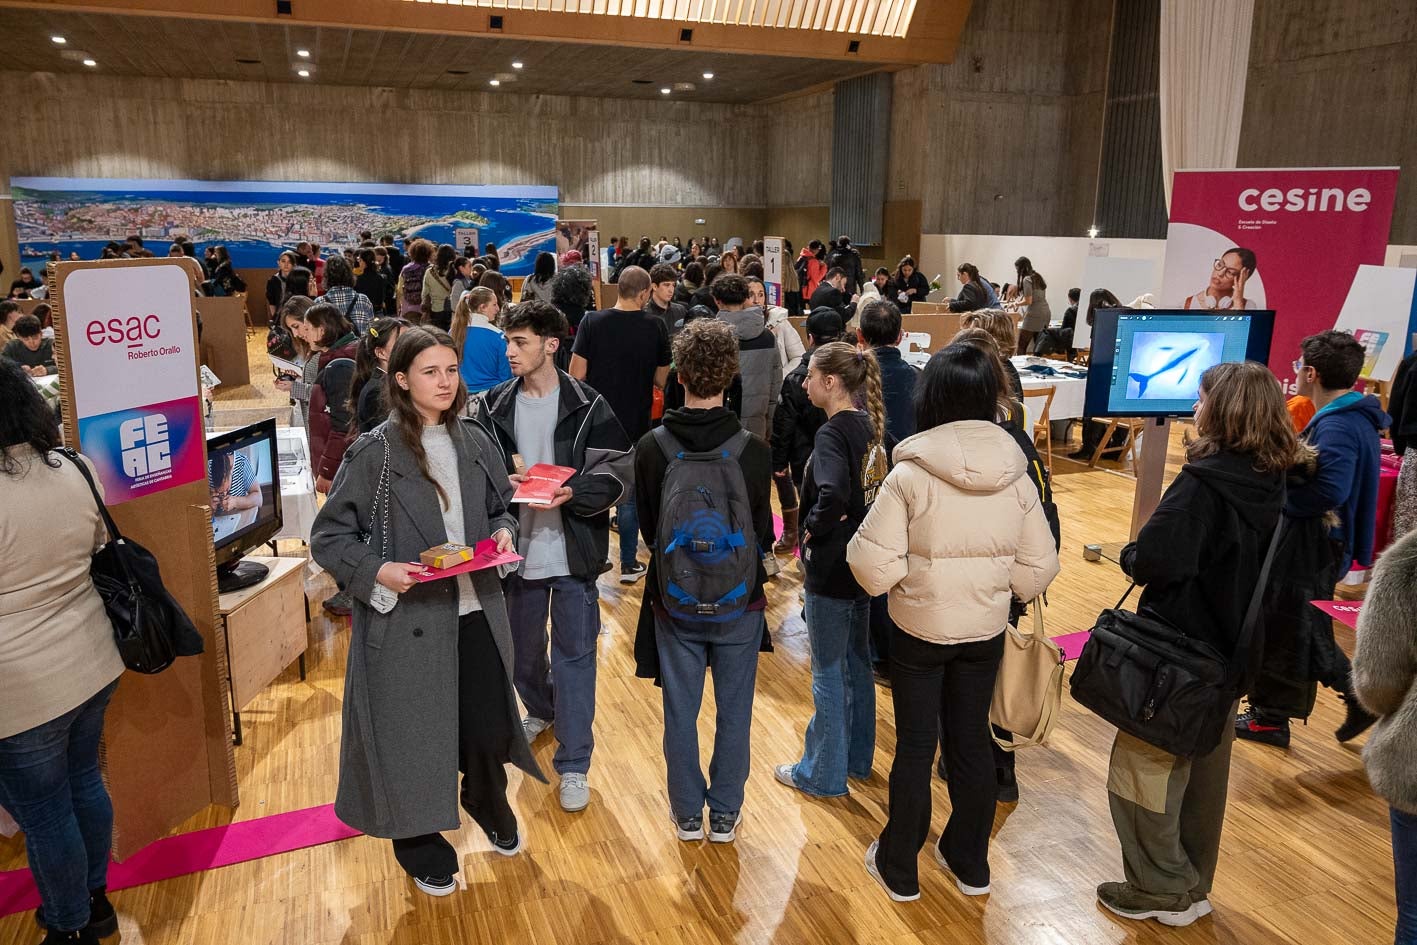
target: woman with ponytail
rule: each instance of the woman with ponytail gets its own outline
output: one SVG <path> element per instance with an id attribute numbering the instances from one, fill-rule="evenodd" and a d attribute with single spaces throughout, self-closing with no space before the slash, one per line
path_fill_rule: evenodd
<path id="1" fill-rule="evenodd" d="M 384 392 L 384 380 L 389 359 L 402 329 L 411 327 L 409 322 L 401 318 L 380 317 L 373 320 L 360 337 L 355 354 L 355 370 L 350 389 L 351 404 L 354 409 L 359 433 L 369 432 L 388 417 L 389 405 Z"/>
<path id="2" fill-rule="evenodd" d="M 807 728 L 802 758 L 795 764 L 778 765 L 774 772 L 780 782 L 814 796 L 841 796 L 848 793 L 847 780 L 870 778 L 875 738 L 875 692 L 869 649 L 869 597 L 854 577 L 846 559 L 847 544 L 864 518 L 888 472 L 885 437 L 885 410 L 879 366 L 873 353 L 839 341 L 820 346 L 811 357 L 805 390 L 813 404 L 825 412 L 828 419 L 817 432 L 803 480 L 800 544 L 806 591 L 804 614 L 810 639 L 814 714 Z"/>
<path id="3" fill-rule="evenodd" d="M 933 856 L 965 896 L 989 893 L 988 847 L 998 791 L 989 727 L 989 712 L 1013 599 L 1027 604 L 1043 592 L 1059 570 L 1056 546 L 1036 488 L 1029 479 L 1024 454 L 997 421 L 1001 406 L 999 365 L 993 353 L 971 345 L 952 344 L 930 358 L 916 391 L 917 433 L 894 447 L 895 466 L 846 551 L 850 569 L 867 595 L 889 594 L 889 612 L 895 625 L 890 642 L 892 691 L 898 741 L 889 781 L 889 819 L 880 836 L 866 851 L 865 868 L 895 902 L 920 898 L 916 861 L 931 826 L 930 780 L 938 727 L 943 717 L 951 813 Z"/>
<path id="4" fill-rule="evenodd" d="M 988 293 L 985 289 L 978 270 L 973 264 L 963 263 L 957 267 L 957 278 L 962 288 L 957 296 L 947 300 L 950 312 L 967 312 L 985 308 L 988 303 Z"/>

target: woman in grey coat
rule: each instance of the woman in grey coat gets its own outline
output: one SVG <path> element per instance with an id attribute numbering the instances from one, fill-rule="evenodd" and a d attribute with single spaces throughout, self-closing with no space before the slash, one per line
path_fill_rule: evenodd
<path id="1" fill-rule="evenodd" d="M 517 823 L 506 797 L 506 762 L 544 781 L 518 722 L 513 685 L 513 643 L 498 573 L 488 569 L 419 584 L 414 578 L 420 553 L 445 541 L 471 545 L 490 535 L 500 550 L 514 550 L 518 518 L 508 507 L 512 490 L 491 443 L 477 426 L 458 419 L 467 400 L 452 339 L 442 330 L 416 327 L 403 331 L 391 355 L 386 379 L 390 419 L 356 441 L 348 450 L 312 532 L 311 553 L 353 597 L 353 630 L 346 674 L 339 781 L 335 809 L 340 820 L 372 836 L 392 839 L 396 858 L 423 892 L 441 896 L 456 891 L 457 854 L 440 832 L 459 829 L 458 800 L 500 853 L 512 856 L 522 849 Z"/>

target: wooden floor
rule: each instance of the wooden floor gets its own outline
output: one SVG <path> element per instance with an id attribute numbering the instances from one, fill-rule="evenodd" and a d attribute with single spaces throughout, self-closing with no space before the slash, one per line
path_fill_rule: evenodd
<path id="1" fill-rule="evenodd" d="M 877 751 L 873 776 L 844 799 L 811 800 L 774 782 L 772 765 L 796 760 L 811 707 L 808 648 L 793 567 L 769 587 L 776 652 L 761 657 L 753 727 L 753 761 L 739 837 L 735 845 L 684 844 L 675 840 L 666 800 L 659 691 L 633 675 L 632 641 L 641 591 L 604 579 L 592 803 L 582 814 L 562 813 L 551 788 L 512 772 L 510 792 L 529 846 L 526 855 L 501 858 L 469 821 L 456 836 L 465 889 L 436 901 L 417 892 L 396 865 L 387 842 L 363 837 L 116 893 L 123 942 L 132 945 L 455 943 L 983 943 L 1089 945 L 1120 943 L 1390 943 L 1394 908 L 1387 808 L 1368 788 L 1356 746 L 1340 746 L 1331 736 L 1341 717 L 1336 696 L 1322 692 L 1315 717 L 1285 752 L 1241 742 L 1235 746 L 1229 810 L 1211 916 L 1181 930 L 1116 919 L 1095 904 L 1095 884 L 1121 877 L 1119 853 L 1108 812 L 1104 780 L 1112 730 L 1069 700 L 1049 748 L 1024 751 L 1017 760 L 1022 802 L 997 809 L 991 858 L 993 894 L 984 900 L 963 898 L 925 853 L 920 859 L 921 901 L 894 905 L 863 871 L 862 852 L 884 823 L 894 730 L 888 690 L 878 689 Z M 347 626 L 316 615 L 310 627 L 309 677 L 302 683 L 290 669 L 243 713 L 245 743 L 236 749 L 241 800 L 237 811 L 209 810 L 182 827 L 187 830 L 328 803 L 335 795 Z M 1087 629 L 1098 610 L 1114 604 L 1126 584 L 1113 564 L 1084 562 L 1082 544 L 1125 539 L 1134 482 L 1123 474 L 1057 461 L 1054 480 L 1063 523 L 1062 574 L 1053 587 L 1046 615 L 1050 634 Z M 30 915 L 0 919 L 0 945 L 38 941 Z M 227 409 L 275 402 L 272 392 L 243 388 L 220 398 Z M 0 870 L 24 865 L 21 842 L 0 840 Z M 935 781 L 932 842 L 949 811 L 944 785 Z M 322 574 L 307 588 L 316 602 L 333 589 Z M 536 754 L 549 772 L 553 740 L 543 736 Z M 702 745 L 710 745 L 712 702 L 706 696 Z"/>

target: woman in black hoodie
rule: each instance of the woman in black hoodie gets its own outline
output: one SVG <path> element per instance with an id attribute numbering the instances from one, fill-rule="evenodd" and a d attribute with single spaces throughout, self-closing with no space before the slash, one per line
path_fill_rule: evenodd
<path id="1" fill-rule="evenodd" d="M 1136 584 L 1146 587 L 1137 606 L 1223 654 L 1233 654 L 1247 680 L 1252 676 L 1254 652 L 1236 653 L 1237 640 L 1272 536 L 1280 520 L 1286 471 L 1303 461 L 1308 450 L 1296 439 L 1277 380 L 1262 363 L 1219 364 L 1202 374 L 1195 417 L 1197 438 L 1188 444 L 1188 460 L 1135 540 L 1122 550 L 1121 565 Z M 1112 752 L 1108 782 L 1111 811 L 1122 849 L 1127 882 L 1104 883 L 1096 889 L 1099 902 L 1115 914 L 1132 919 L 1154 918 L 1166 925 L 1185 926 L 1212 911 L 1208 898 L 1217 862 L 1225 808 L 1234 727 L 1227 725 L 1218 748 L 1190 760 L 1169 753 L 1119 731 Z"/>
<path id="2" fill-rule="evenodd" d="M 870 778 L 876 726 L 874 682 L 869 652 L 869 597 L 858 583 L 846 559 L 846 546 L 863 520 L 888 472 L 885 438 L 885 412 L 880 369 L 873 352 L 841 341 L 819 346 L 811 357 L 806 387 L 811 402 L 826 413 L 828 421 L 819 428 L 805 472 L 801 497 L 800 540 L 806 592 L 804 615 L 810 640 L 814 714 L 805 733 L 803 754 L 798 763 L 777 765 L 774 776 L 782 783 L 814 796 L 841 796 L 848 793 L 846 780 Z"/>

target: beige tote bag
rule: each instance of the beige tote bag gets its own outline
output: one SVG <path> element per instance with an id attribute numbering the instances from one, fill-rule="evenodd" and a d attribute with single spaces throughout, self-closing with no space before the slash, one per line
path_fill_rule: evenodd
<path id="1" fill-rule="evenodd" d="M 990 718 L 992 724 L 1013 733 L 1013 741 L 994 740 L 1003 749 L 1009 752 L 1028 745 L 1040 745 L 1046 740 L 1060 711 L 1064 674 L 1064 661 L 1061 649 L 1044 634 L 1041 599 L 1032 603 L 1032 633 L 1025 633 L 1012 626 L 1006 627 L 1004 651 L 992 699 Z"/>

